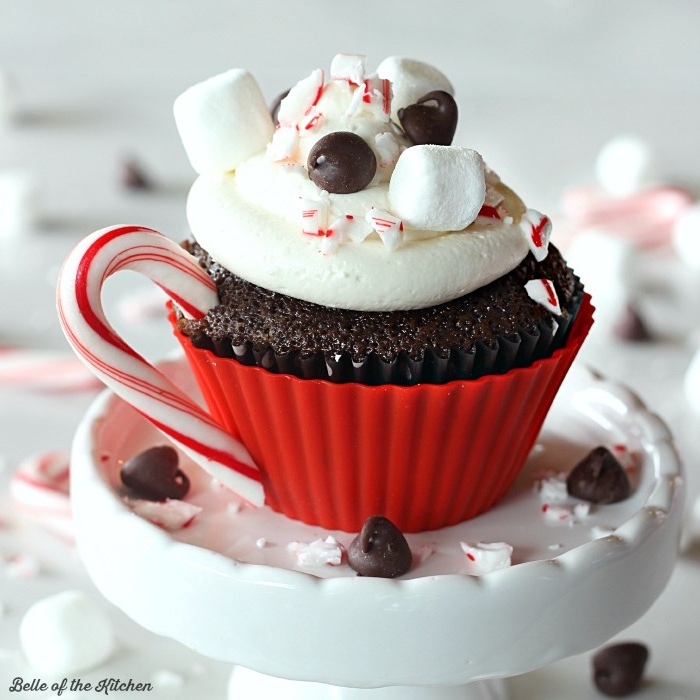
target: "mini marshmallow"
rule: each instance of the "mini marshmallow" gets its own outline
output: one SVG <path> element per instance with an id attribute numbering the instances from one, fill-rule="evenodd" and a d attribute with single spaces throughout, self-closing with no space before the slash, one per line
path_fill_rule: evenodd
<path id="1" fill-rule="evenodd" d="M 486 191 L 483 158 L 474 150 L 454 146 L 418 145 L 407 149 L 401 154 L 397 162 L 389 184 L 389 199 L 393 213 L 402 219 L 406 225 L 418 230 L 460 231 L 475 220 L 484 202 Z"/>
<path id="2" fill-rule="evenodd" d="M 8 239 L 25 234 L 33 229 L 37 224 L 39 205 L 38 207 L 39 195 L 36 179 L 29 172 L 10 170 L 2 170 L 0 174 L 0 202 L 2 202 L 2 215 L 0 219 L 0 239 L 4 238 Z"/>
<path id="3" fill-rule="evenodd" d="M 676 253 L 683 263 L 687 265 L 690 269 L 700 271 L 700 203 L 696 203 L 688 208 L 681 214 L 673 225 L 672 234 L 672 245 Z"/>
<path id="4" fill-rule="evenodd" d="M 645 142 L 633 136 L 623 136 L 612 139 L 604 145 L 598 155 L 595 166 L 598 182 L 611 194 L 615 196 L 627 196 L 651 184 L 653 180 L 653 166 L 651 150 Z"/>
<path id="5" fill-rule="evenodd" d="M 31 606 L 20 623 L 19 635 L 22 648 L 30 664 L 37 672 L 52 676 L 69 674 L 94 667 L 105 661 L 116 648 L 111 621 L 101 607 L 90 597 L 81 591 L 68 590 L 43 599 Z"/>
<path id="6" fill-rule="evenodd" d="M 383 60 L 377 68 L 378 77 L 391 80 L 393 94 L 391 108 L 391 118 L 398 122 L 398 110 L 416 102 L 421 97 L 431 91 L 440 90 L 453 94 L 454 90 L 450 82 L 443 73 L 430 65 L 413 59 L 392 56 Z"/>
<path id="7" fill-rule="evenodd" d="M 188 157 L 195 171 L 200 174 L 219 174 L 234 170 L 243 161 L 264 149 L 274 133 L 274 125 L 260 88 L 251 74 L 241 69 L 233 69 L 190 87 L 176 99 L 174 106 L 175 121 Z"/>

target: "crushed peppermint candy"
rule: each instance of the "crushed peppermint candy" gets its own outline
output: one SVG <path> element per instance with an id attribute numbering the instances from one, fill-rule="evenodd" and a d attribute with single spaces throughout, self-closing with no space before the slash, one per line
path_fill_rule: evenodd
<path id="1" fill-rule="evenodd" d="M 465 569 L 466 575 L 478 576 L 510 567 L 512 562 L 513 547 L 505 542 L 487 543 L 470 543 L 460 542 L 460 545 L 466 557 L 467 565 Z"/>
<path id="2" fill-rule="evenodd" d="M 287 547 L 288 551 L 296 557 L 297 564 L 302 567 L 312 567 L 328 565 L 333 566 L 338 566 L 342 564 L 345 552 L 344 547 L 332 536 L 330 535 L 324 540 L 320 538 L 309 543 L 295 541 L 290 543 Z"/>
<path id="3" fill-rule="evenodd" d="M 547 257 L 549 244 L 552 231 L 552 224 L 548 217 L 533 209 L 527 209 L 523 215 L 519 225 L 524 235 L 525 239 L 532 254 L 539 263 Z"/>
<path id="4" fill-rule="evenodd" d="M 395 249 L 401 242 L 403 238 L 403 223 L 401 219 L 384 210 L 373 207 L 366 213 L 366 220 L 379 235 L 385 245 L 390 251 Z"/>
<path id="5" fill-rule="evenodd" d="M 128 503 L 135 513 L 167 531 L 175 531 L 189 526 L 203 509 L 199 506 L 176 499 L 167 499 L 163 501 L 151 501 L 143 499 L 129 499 Z"/>
<path id="6" fill-rule="evenodd" d="M 528 295 L 532 300 L 540 304 L 553 313 L 560 316 L 562 313 L 558 297 L 553 284 L 549 279 L 540 278 L 531 280 L 525 284 L 525 288 Z"/>
<path id="7" fill-rule="evenodd" d="M 536 482 L 536 489 L 539 494 L 541 500 L 546 503 L 553 504 L 565 503 L 570 498 L 567 489 L 565 474 L 557 474 L 556 475 L 544 477 Z"/>

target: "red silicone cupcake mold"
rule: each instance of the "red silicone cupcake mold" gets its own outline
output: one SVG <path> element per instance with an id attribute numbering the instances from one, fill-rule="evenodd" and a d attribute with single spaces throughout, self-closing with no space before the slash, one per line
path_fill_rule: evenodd
<path id="1" fill-rule="evenodd" d="M 301 379 L 242 364 L 193 347 L 189 340 L 176 332 L 213 416 L 244 443 L 264 474 L 266 504 L 289 517 L 329 529 L 357 532 L 367 517 L 379 514 L 391 519 L 403 532 L 433 530 L 461 522 L 488 510 L 506 494 L 527 458 L 557 391 L 592 324 L 593 309 L 586 294 L 565 346 L 528 367 L 513 369 L 503 374 L 439 384 L 365 386 L 360 384 Z"/>

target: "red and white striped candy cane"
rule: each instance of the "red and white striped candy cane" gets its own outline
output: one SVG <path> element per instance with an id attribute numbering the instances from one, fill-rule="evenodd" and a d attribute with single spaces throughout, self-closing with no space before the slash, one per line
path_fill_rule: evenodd
<path id="1" fill-rule="evenodd" d="M 69 343 L 94 374 L 119 396 L 137 410 L 210 474 L 252 505 L 263 505 L 264 496 L 258 468 L 244 446 L 219 426 L 204 410 L 124 341 L 106 320 L 101 300 L 101 292 L 106 279 L 118 271 L 127 269 L 139 272 L 161 287 L 187 316 L 198 319 L 219 302 L 215 285 L 189 253 L 157 231 L 137 226 L 118 226 L 100 230 L 83 240 L 68 257 L 60 274 L 57 293 L 59 319 Z"/>

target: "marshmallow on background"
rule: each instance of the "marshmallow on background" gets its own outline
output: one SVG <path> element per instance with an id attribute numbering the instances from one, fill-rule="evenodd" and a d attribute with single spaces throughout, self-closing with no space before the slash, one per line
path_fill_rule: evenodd
<path id="1" fill-rule="evenodd" d="M 486 190 L 483 158 L 474 150 L 454 146 L 419 145 L 405 150 L 398 159 L 389 184 L 389 197 L 393 212 L 412 228 L 439 231 L 460 231 L 475 220 L 484 202 Z"/>
<path id="2" fill-rule="evenodd" d="M 194 85 L 177 98 L 174 105 L 174 116 L 179 133 L 190 162 L 198 174 L 220 174 L 234 170 L 243 161 L 257 153 L 263 151 L 273 135 L 274 127 L 267 105 L 258 84 L 250 73 L 241 69 L 233 69 Z"/>
<path id="3" fill-rule="evenodd" d="M 654 183 L 655 168 L 650 147 L 642 140 L 634 136 L 620 136 L 612 139 L 603 146 L 597 157 L 595 168 L 598 181 L 605 190 L 613 195 L 622 197 L 630 195 Z"/>
<path id="4" fill-rule="evenodd" d="M 0 205 L 1 209 L 0 224 L 0 239 L 5 238 L 9 239 L 32 230 L 36 224 L 38 216 L 38 189 L 36 180 L 30 173 L 20 170 L 1 170 L 0 175 Z"/>
<path id="5" fill-rule="evenodd" d="M 437 69 L 430 65 L 417 60 L 394 56 L 384 59 L 378 66 L 377 73 L 380 78 L 390 80 L 392 84 L 391 118 L 398 122 L 398 110 L 416 102 L 421 97 L 431 91 L 440 90 L 453 94 L 453 87 L 447 77 Z"/>
<path id="6" fill-rule="evenodd" d="M 111 621 L 101 607 L 85 593 L 75 590 L 67 590 L 38 601 L 27 610 L 20 624 L 19 635 L 22 648 L 30 664 L 37 672 L 51 676 L 64 675 L 92 668 L 107 660 L 116 647 Z"/>
<path id="7" fill-rule="evenodd" d="M 674 224 L 672 231 L 672 245 L 680 260 L 693 270 L 700 271 L 700 203 L 697 203 L 687 208 L 678 218 Z"/>

